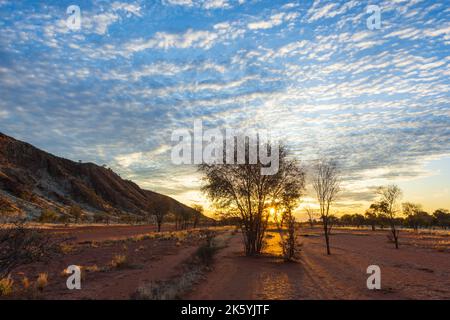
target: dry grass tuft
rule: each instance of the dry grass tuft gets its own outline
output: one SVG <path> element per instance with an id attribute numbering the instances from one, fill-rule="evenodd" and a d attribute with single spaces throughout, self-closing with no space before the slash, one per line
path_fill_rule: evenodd
<path id="1" fill-rule="evenodd" d="M 46 273 L 40 273 L 36 281 L 36 288 L 41 292 L 43 291 L 48 284 L 48 274 Z"/>
<path id="2" fill-rule="evenodd" d="M 31 283 L 27 277 L 24 277 L 22 280 L 22 286 L 25 291 L 28 291 L 31 287 Z"/>
<path id="3" fill-rule="evenodd" d="M 67 243 L 63 243 L 61 244 L 60 245 L 60 249 L 63 254 L 68 254 L 73 252 L 75 248 L 73 245 Z"/>
<path id="4" fill-rule="evenodd" d="M 128 267 L 129 265 L 128 257 L 124 255 L 115 255 L 112 260 L 111 263 L 111 267 L 117 269 L 122 269 Z"/>
<path id="5" fill-rule="evenodd" d="M 133 299 L 140 300 L 169 300 L 180 299 L 185 292 L 189 291 L 191 287 L 195 284 L 199 282 L 203 275 L 201 269 L 197 269 L 184 273 L 179 277 L 171 281 L 157 281 L 151 282 L 138 288 L 132 296 Z"/>
<path id="6" fill-rule="evenodd" d="M 8 275 L 8 277 L 1 279 L 0 280 L 0 297 L 5 297 L 11 295 L 13 291 L 13 286 L 14 282 Z"/>

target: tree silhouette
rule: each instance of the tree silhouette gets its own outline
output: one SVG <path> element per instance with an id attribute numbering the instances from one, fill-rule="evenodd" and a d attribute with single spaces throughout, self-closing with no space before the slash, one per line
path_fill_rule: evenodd
<path id="1" fill-rule="evenodd" d="M 383 203 L 383 209 L 382 213 L 385 215 L 389 222 L 392 236 L 395 244 L 395 248 L 398 249 L 399 247 L 398 239 L 399 235 L 399 231 L 396 227 L 396 216 L 399 211 L 397 207 L 398 206 L 398 202 L 402 195 L 401 189 L 396 185 L 390 185 L 384 186 L 378 188 L 377 192 L 380 198 L 380 203 Z"/>
<path id="2" fill-rule="evenodd" d="M 241 164 L 224 164 L 219 163 L 199 165 L 199 171 L 203 174 L 204 184 L 202 189 L 212 201 L 215 206 L 227 212 L 227 216 L 237 217 L 242 230 L 246 255 L 253 255 L 261 252 L 265 233 L 268 224 L 269 214 L 269 207 L 274 203 L 279 203 L 282 198 L 283 192 L 289 188 L 297 188 L 295 182 L 302 181 L 297 178 L 304 174 L 296 160 L 288 158 L 288 151 L 283 145 L 279 145 L 278 171 L 270 175 L 264 175 L 261 169 L 267 166 L 260 162 L 260 158 L 256 163 L 249 162 L 249 142 L 245 143 L 245 162 Z M 257 148 L 264 148 L 270 153 L 275 152 L 272 144 L 268 143 Z M 234 153 L 236 154 L 236 147 Z"/>
<path id="3" fill-rule="evenodd" d="M 331 255 L 329 240 L 329 236 L 334 219 L 330 219 L 330 207 L 334 202 L 340 190 L 340 177 L 336 162 L 330 160 L 322 159 L 317 162 L 313 179 L 313 185 L 320 208 L 320 214 L 322 221 L 325 238 L 327 255 Z"/>

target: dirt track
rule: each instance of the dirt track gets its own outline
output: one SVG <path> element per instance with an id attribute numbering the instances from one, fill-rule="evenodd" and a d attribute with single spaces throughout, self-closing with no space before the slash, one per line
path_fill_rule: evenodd
<path id="1" fill-rule="evenodd" d="M 186 296 L 187 299 L 450 299 L 450 261 L 448 252 L 440 252 L 434 248 L 426 248 L 428 238 L 417 240 L 417 236 L 406 233 L 403 238 L 403 244 L 399 250 L 395 250 L 392 244 L 387 242 L 386 231 L 336 231 L 331 239 L 332 255 L 328 257 L 324 251 L 324 243 L 319 230 L 307 230 L 300 239 L 303 244 L 299 263 L 285 263 L 278 256 L 277 244 L 279 240 L 276 236 L 268 240 L 268 247 L 265 255 L 258 257 L 243 257 L 241 237 L 237 235 L 230 241 L 230 246 L 217 255 L 214 273 L 210 273 L 206 281 L 198 286 L 192 293 Z M 367 277 L 366 268 L 371 264 L 380 265 L 382 290 L 368 290 L 366 286 Z"/>

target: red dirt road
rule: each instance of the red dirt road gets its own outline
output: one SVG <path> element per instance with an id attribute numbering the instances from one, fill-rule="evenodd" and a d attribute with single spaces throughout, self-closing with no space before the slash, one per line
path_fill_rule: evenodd
<path id="1" fill-rule="evenodd" d="M 278 235 L 269 239 L 265 255 L 258 257 L 243 257 L 242 252 L 241 236 L 238 234 L 231 239 L 229 247 L 218 254 L 213 272 L 208 275 L 207 280 L 194 289 L 185 299 L 230 299 L 234 300 L 247 299 L 450 299 L 450 261 L 448 252 L 440 252 L 434 248 L 426 246 L 430 240 L 425 237 L 419 241 L 417 236 L 405 232 L 400 250 L 395 250 L 392 244 L 387 242 L 386 231 L 335 231 L 331 238 L 332 256 L 325 255 L 324 242 L 319 230 L 307 230 L 308 236 L 299 237 L 303 244 L 299 263 L 285 263 L 277 255 Z M 381 290 L 369 290 L 366 286 L 367 277 L 366 270 L 369 265 L 379 265 L 381 269 Z M 439 237 L 434 241 L 441 241 Z"/>

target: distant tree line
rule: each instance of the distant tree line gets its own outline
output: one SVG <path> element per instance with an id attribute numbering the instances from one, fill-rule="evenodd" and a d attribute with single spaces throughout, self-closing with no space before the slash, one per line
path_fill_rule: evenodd
<path id="1" fill-rule="evenodd" d="M 41 223 L 57 223 L 66 224 L 71 223 L 75 224 L 82 223 L 95 223 L 108 224 L 112 223 L 133 224 L 155 224 L 158 231 L 161 231 L 163 223 L 168 223 L 175 224 L 175 228 L 178 230 L 197 227 L 201 224 L 212 223 L 212 219 L 206 218 L 203 214 L 205 209 L 200 205 L 193 205 L 191 209 L 183 209 L 172 212 L 167 204 L 163 202 L 155 202 L 150 205 L 145 213 L 141 214 L 131 214 L 114 209 L 110 212 L 95 212 L 89 214 L 78 205 L 73 205 L 64 211 L 51 208 L 43 208 L 40 213 L 34 220 Z"/>
<path id="2" fill-rule="evenodd" d="M 450 229 L 450 212 L 446 209 L 437 209 L 431 214 L 421 209 L 422 208 L 419 204 L 406 203 L 402 203 L 403 211 L 403 216 L 399 216 L 394 218 L 396 226 L 411 228 L 415 230 L 426 228 L 435 228 Z M 335 217 L 336 221 L 336 225 L 342 226 L 363 227 L 370 226 L 372 230 L 376 230 L 378 228 L 383 229 L 389 226 L 389 219 L 386 215 L 384 207 L 374 202 L 364 214 L 345 214 L 340 217 Z"/>

